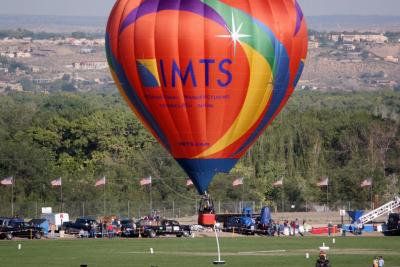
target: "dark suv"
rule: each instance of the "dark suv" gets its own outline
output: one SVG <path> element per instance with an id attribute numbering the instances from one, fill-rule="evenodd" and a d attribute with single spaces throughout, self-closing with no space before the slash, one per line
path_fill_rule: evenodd
<path id="1" fill-rule="evenodd" d="M 389 216 L 387 224 L 387 231 L 385 231 L 385 235 L 394 236 L 400 236 L 400 213 L 393 213 L 389 215 Z"/>
<path id="2" fill-rule="evenodd" d="M 125 220 L 121 220 L 121 236 L 124 237 L 139 237 L 139 231 L 137 226 L 133 220 L 129 219 Z"/>
<path id="3" fill-rule="evenodd" d="M 41 239 L 41 238 L 44 234 L 43 230 L 41 228 L 32 226 L 31 224 L 21 221 L 10 221 L 10 223 L 5 227 L 1 227 L 0 230 L 0 239 L 6 239 L 10 240 L 14 237 L 26 238 L 33 239 Z"/>
<path id="4" fill-rule="evenodd" d="M 0 217 L 0 228 L 5 227 L 7 227 L 12 220 L 11 218 L 4 217 Z"/>

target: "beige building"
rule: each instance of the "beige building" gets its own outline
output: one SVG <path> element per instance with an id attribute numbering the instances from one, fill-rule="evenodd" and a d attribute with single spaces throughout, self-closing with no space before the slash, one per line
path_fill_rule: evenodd
<path id="1" fill-rule="evenodd" d="M 77 70 L 100 70 L 107 69 L 108 67 L 108 65 L 106 61 L 94 61 L 90 62 L 78 62 L 72 63 L 72 67 Z"/>
<path id="2" fill-rule="evenodd" d="M 387 62 L 395 63 L 399 63 L 399 58 L 397 57 L 392 56 L 388 56 L 383 59 Z"/>
<path id="3" fill-rule="evenodd" d="M 315 41 L 309 41 L 308 44 L 308 48 L 311 49 L 315 49 L 319 48 L 319 42 Z"/>

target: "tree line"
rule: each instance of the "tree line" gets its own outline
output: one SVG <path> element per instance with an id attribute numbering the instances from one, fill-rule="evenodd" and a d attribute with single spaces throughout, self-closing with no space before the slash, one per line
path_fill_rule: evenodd
<path id="1" fill-rule="evenodd" d="M 139 179 L 151 175 L 153 179 L 152 192 L 153 200 L 161 202 L 176 199 L 194 199 L 197 194 L 194 188 L 186 186 L 187 176 L 135 117 L 117 92 L 87 93 L 57 93 L 48 95 L 42 94 L 12 93 L 0 97 L 0 178 L 15 176 L 14 201 L 19 202 L 35 201 L 48 202 L 59 202 L 59 191 L 51 188 L 50 181 L 62 176 L 65 201 L 88 201 L 102 198 L 103 191 L 94 187 L 94 183 L 103 176 L 107 177 L 107 198 L 111 201 L 126 201 L 141 202 L 148 198 L 148 188 L 139 186 Z M 230 173 L 217 175 L 210 187 L 210 193 L 218 200 L 225 201 L 242 199 L 263 202 L 267 204 L 278 204 L 283 194 L 288 203 L 299 205 L 303 203 L 325 203 L 326 191 L 315 185 L 323 177 L 329 177 L 329 206 L 336 207 L 347 201 L 355 201 L 364 208 L 370 200 L 370 192 L 360 187 L 361 180 L 372 177 L 373 183 L 372 192 L 378 202 L 384 202 L 399 193 L 400 153 L 399 123 L 400 105 L 400 93 L 391 91 L 347 93 L 343 92 L 324 93 L 300 91 L 295 93 L 280 115 Z M 11 195 L 9 188 L 0 186 L 0 199 L 1 203 L 9 203 Z M 238 177 L 244 177 L 244 186 L 233 187 L 231 182 Z M 271 185 L 282 177 L 284 182 L 284 189 Z"/>

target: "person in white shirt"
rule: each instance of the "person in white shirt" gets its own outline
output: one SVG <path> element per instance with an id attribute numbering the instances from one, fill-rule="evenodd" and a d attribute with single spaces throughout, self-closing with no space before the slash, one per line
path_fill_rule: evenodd
<path id="1" fill-rule="evenodd" d="M 378 260 L 378 265 L 379 267 L 383 267 L 384 265 L 384 260 L 382 256 L 380 256 Z"/>

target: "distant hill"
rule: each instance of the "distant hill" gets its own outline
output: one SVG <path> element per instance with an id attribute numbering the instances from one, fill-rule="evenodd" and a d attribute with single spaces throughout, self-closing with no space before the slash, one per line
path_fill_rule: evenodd
<path id="1" fill-rule="evenodd" d="M 56 16 L 41 16 L 19 15 L 0 15 L 0 29 L 7 29 L 24 28 L 35 31 L 60 32 L 83 31 L 104 31 L 107 20 L 107 17 L 94 17 Z M 383 31 L 398 31 L 400 28 L 400 16 L 352 16 L 347 15 L 343 16 L 311 16 L 307 18 L 310 28 L 319 31 L 347 31 L 351 30 L 370 31 L 382 32 Z"/>
<path id="2" fill-rule="evenodd" d="M 358 16 L 356 15 L 352 16 L 346 15 L 344 16 L 312 16 L 307 18 L 309 28 L 314 30 L 321 31 L 352 31 L 350 30 L 367 31 L 379 32 L 388 31 L 400 31 L 400 16 Z"/>
<path id="3" fill-rule="evenodd" d="M 104 31 L 107 21 L 107 17 L 97 17 L 65 16 L 42 16 L 20 15 L 0 15 L 0 29 L 9 29 L 24 28 L 33 31 L 60 32 L 85 31 L 96 32 L 100 31 Z"/>

